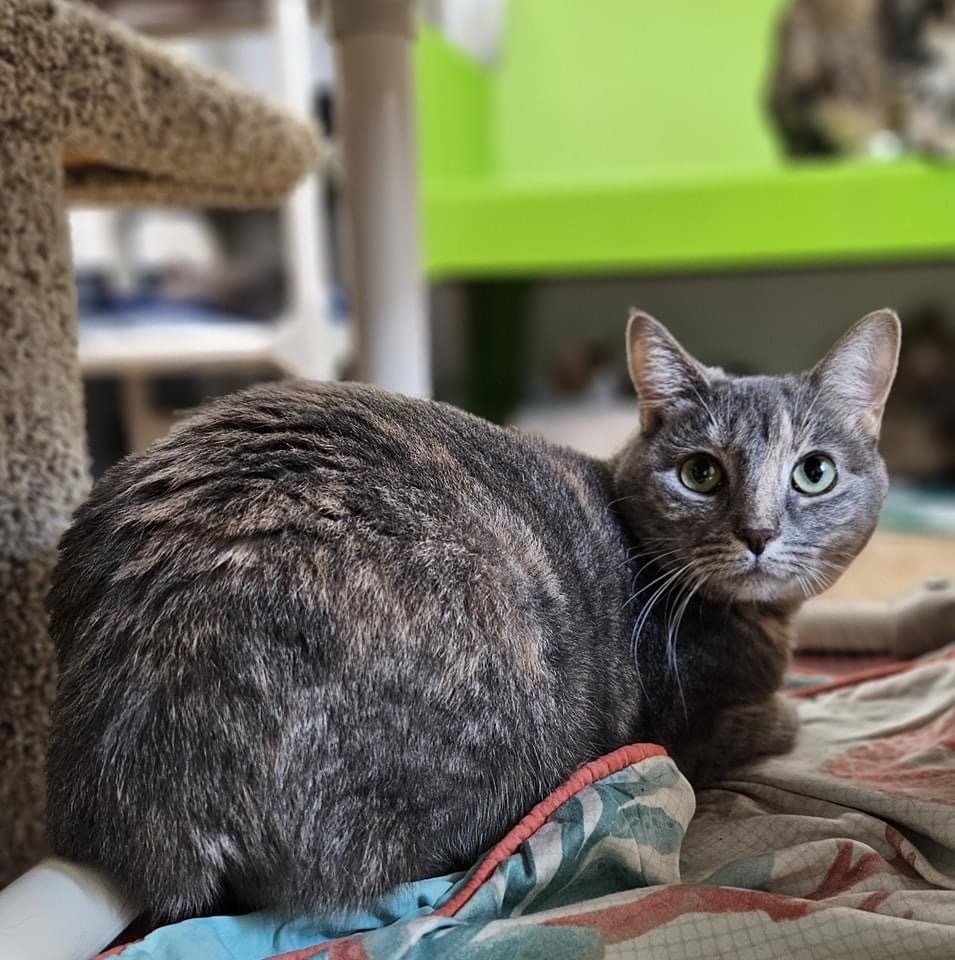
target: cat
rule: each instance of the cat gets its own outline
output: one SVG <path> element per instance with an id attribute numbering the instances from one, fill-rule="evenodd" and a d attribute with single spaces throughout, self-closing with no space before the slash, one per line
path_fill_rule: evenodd
<path id="1" fill-rule="evenodd" d="M 130 457 L 106 472 L 64 536 L 48 603 L 60 670 L 48 761 L 49 833 L 57 854 L 105 869 L 158 918 L 172 919 L 212 909 L 274 909 L 290 914 L 357 906 L 404 882 L 468 866 L 579 765 L 631 741 L 658 741 L 696 787 L 714 781 L 734 766 L 790 749 L 796 734 L 795 711 L 778 693 L 788 659 L 790 618 L 805 598 L 832 582 L 869 539 L 886 490 L 886 474 L 876 446 L 881 414 L 894 375 L 900 334 L 896 314 L 882 310 L 860 320 L 811 372 L 797 376 L 735 378 L 696 362 L 656 319 L 635 312 L 628 326 L 628 361 L 637 396 L 634 438 L 608 463 L 496 426 L 441 403 L 405 398 L 365 385 L 301 382 L 262 386 L 213 402 L 139 456 Z"/>
<path id="2" fill-rule="evenodd" d="M 944 156 L 955 154 L 955 0 L 792 0 L 780 22 L 770 89 L 770 111 L 787 153 L 796 156 L 854 153 L 896 154 L 904 149 Z"/>

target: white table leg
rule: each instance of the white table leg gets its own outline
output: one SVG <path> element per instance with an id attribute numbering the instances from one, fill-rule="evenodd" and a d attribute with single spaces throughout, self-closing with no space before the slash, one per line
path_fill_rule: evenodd
<path id="1" fill-rule="evenodd" d="M 354 311 L 358 377 L 404 393 L 425 397 L 431 394 L 430 347 L 425 291 L 420 261 L 416 176 L 414 104 L 410 57 L 414 32 L 414 0 L 331 0 L 332 34 L 335 48 L 339 114 L 351 232 Z"/>
<path id="2" fill-rule="evenodd" d="M 319 175 L 313 173 L 299 184 L 284 206 L 283 215 L 287 251 L 286 258 L 289 286 L 289 303 L 283 328 L 274 350 L 283 368 L 298 375 L 318 380 L 336 378 L 339 368 L 339 336 L 332 318 L 326 267 L 325 226 L 319 187 Z M 279 83 L 285 105 L 303 117 L 312 116 L 314 87 L 310 55 L 310 25 L 307 0 L 269 0 L 270 21 L 278 55 Z"/>

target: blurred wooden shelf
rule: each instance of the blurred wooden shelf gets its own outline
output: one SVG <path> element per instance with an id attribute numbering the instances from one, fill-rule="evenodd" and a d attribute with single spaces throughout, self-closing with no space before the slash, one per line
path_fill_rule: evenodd
<path id="1" fill-rule="evenodd" d="M 348 337 L 346 320 L 306 314 L 289 314 L 270 322 L 254 322 L 227 320 L 192 320 L 187 322 L 158 319 L 126 325 L 98 322 L 81 322 L 78 346 L 81 369 L 85 375 L 121 377 L 168 373 L 202 367 L 243 367 L 270 366 L 291 376 L 313 379 L 335 379 L 347 353 Z"/>
<path id="2" fill-rule="evenodd" d="M 124 376 L 131 373 L 166 373 L 204 365 L 232 366 L 276 363 L 273 353 L 277 332 L 275 324 L 234 322 L 214 322 L 166 323 L 159 321 L 127 327 L 103 324 L 81 324 L 79 339 L 79 355 L 83 374 Z"/>
<path id="3" fill-rule="evenodd" d="M 332 313 L 325 266 L 323 207 L 319 200 L 317 176 L 302 181 L 282 207 L 287 236 L 282 255 L 289 286 L 286 313 L 266 323 L 189 316 L 186 323 L 173 306 L 168 317 L 161 312 L 88 318 L 80 324 L 78 351 L 84 374 L 133 378 L 199 367 L 259 367 L 267 365 L 291 375 L 319 380 L 337 378 L 348 345 L 344 322 Z M 301 116 L 311 115 L 312 86 L 308 21 L 323 5 L 315 0 L 90 0 L 96 6 L 143 34 L 182 35 L 257 27 L 270 32 L 280 70 L 279 98 L 285 107 Z M 129 269 L 126 239 L 115 224 L 102 242 L 111 248 L 113 262 Z M 69 153 L 63 157 L 66 166 L 99 162 L 96 156 Z"/>

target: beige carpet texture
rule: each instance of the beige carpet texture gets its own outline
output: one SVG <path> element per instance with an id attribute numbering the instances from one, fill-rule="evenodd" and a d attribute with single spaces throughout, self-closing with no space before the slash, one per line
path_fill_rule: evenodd
<path id="1" fill-rule="evenodd" d="M 45 626 L 44 599 L 59 537 L 89 486 L 80 373 L 76 350 L 75 300 L 65 208 L 67 202 L 118 204 L 189 204 L 248 207 L 275 206 L 318 161 L 318 142 L 311 124 L 213 74 L 180 61 L 90 9 L 68 0 L 0 0 L 0 886 L 7 883 L 45 854 L 43 769 L 49 710 L 55 687 L 55 656 Z"/>

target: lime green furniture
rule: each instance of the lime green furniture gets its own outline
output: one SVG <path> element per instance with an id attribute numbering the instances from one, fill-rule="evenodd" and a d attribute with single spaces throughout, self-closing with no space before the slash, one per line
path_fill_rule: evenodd
<path id="1" fill-rule="evenodd" d="M 621 0 L 511 0 L 500 61 L 489 67 L 473 62 L 428 32 L 420 37 L 416 58 L 425 263 L 429 277 L 489 277 L 727 268 L 947 256 L 955 253 L 955 169 L 925 161 L 791 164 L 780 156 L 763 110 L 763 94 L 780 0 L 683 0 L 679 3 Z"/>

